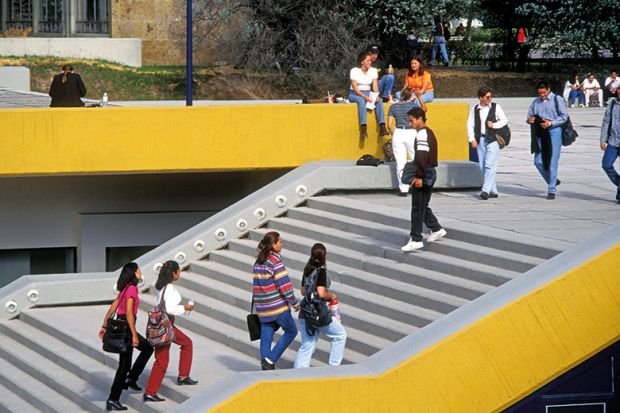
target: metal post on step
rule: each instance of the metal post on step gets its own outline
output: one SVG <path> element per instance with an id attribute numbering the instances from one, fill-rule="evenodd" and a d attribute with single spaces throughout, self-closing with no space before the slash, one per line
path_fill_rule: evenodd
<path id="1" fill-rule="evenodd" d="M 186 18 L 186 86 L 186 106 L 193 106 L 192 95 L 192 28 L 192 18 L 193 14 L 192 9 L 192 0 L 186 0 L 187 5 Z"/>

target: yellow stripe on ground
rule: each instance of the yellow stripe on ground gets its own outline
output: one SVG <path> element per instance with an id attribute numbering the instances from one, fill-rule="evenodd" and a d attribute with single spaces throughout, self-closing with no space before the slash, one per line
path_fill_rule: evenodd
<path id="1" fill-rule="evenodd" d="M 522 297 L 414 356 L 392 369 L 378 376 L 350 377 L 257 382 L 209 411 L 219 413 L 255 411 L 258 405 L 261 411 L 279 411 L 314 412 L 318 409 L 334 412 L 366 412 L 473 413 L 500 412 L 618 340 L 620 336 L 620 277 L 617 270 L 620 259 L 620 244 L 612 248 L 541 287 Z"/>
<path id="2" fill-rule="evenodd" d="M 360 143 L 356 105 L 333 104 L 291 105 L 260 105 L 163 108 L 112 108 L 5 109 L 0 111 L 0 123 L 2 127 L 0 175 L 138 172 L 160 171 L 233 170 L 265 168 L 293 168 L 310 161 L 347 159 L 354 160 L 367 152 L 383 159 L 382 146 L 386 138 L 379 138 L 373 113 L 368 116 L 369 138 Z M 468 146 L 465 129 L 469 105 L 462 103 L 436 103 L 429 105 L 428 124 L 436 133 L 439 143 L 440 160 L 468 160 Z"/>

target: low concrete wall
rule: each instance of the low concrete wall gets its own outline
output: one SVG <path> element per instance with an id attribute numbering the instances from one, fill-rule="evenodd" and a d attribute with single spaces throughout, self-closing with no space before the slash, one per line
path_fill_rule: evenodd
<path id="1" fill-rule="evenodd" d="M 142 67 L 142 40 L 137 38 L 0 38 L 0 56 L 24 56 L 28 55 L 41 56 L 51 56 L 73 58 L 100 59 L 136 67 Z"/>
<path id="2" fill-rule="evenodd" d="M 307 162 L 323 160 L 356 160 L 366 152 L 382 159 L 385 137 L 379 137 L 374 117 L 370 115 L 368 125 L 369 137 L 363 141 L 359 139 L 357 107 L 353 104 L 317 105 L 281 104 L 195 107 L 71 108 L 37 109 L 13 109 L 0 111 L 0 123 L 3 127 L 3 138 L 0 142 L 0 153 L 14 154 L 0 163 L 0 175 L 173 171 L 264 169 L 277 168 L 294 168 Z M 427 117 L 429 127 L 433 129 L 439 141 L 439 157 L 441 161 L 468 159 L 469 153 L 465 127 L 468 111 L 468 103 L 430 103 Z"/>
<path id="3" fill-rule="evenodd" d="M 27 67 L 17 66 L 8 66 L 6 67 L 0 67 L 0 87 L 9 88 L 22 91 L 30 91 L 30 71 Z"/>

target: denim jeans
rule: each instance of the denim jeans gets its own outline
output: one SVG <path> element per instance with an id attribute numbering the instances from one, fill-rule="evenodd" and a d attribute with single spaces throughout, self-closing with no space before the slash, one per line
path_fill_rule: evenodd
<path id="1" fill-rule="evenodd" d="M 366 114 L 367 110 L 365 106 L 367 102 L 363 98 L 351 91 L 348 98 L 348 100 L 357 104 L 358 108 L 359 121 L 360 125 L 367 125 Z M 378 124 L 385 123 L 383 104 L 382 103 L 380 98 L 376 104 L 375 113 L 377 120 Z M 369 96 L 370 91 L 360 91 L 367 96 Z"/>
<path id="2" fill-rule="evenodd" d="M 427 91 L 421 95 L 421 99 L 424 103 L 428 103 L 433 101 L 434 97 L 434 91 Z"/>
<path id="3" fill-rule="evenodd" d="M 551 139 L 552 153 L 548 170 L 544 169 L 542 160 L 541 143 L 541 138 L 536 138 L 539 151 L 535 153 L 534 159 L 534 163 L 540 174 L 547 183 L 548 185 L 548 193 L 556 193 L 556 183 L 558 175 L 558 167 L 562 144 L 562 125 L 549 127 L 549 131 Z"/>
<path id="4" fill-rule="evenodd" d="M 481 137 L 477 147 L 478 158 L 483 178 L 483 184 L 482 191 L 488 194 L 498 194 L 496 183 L 496 175 L 498 167 L 499 153 L 500 149 L 497 141 L 494 141 L 488 144 L 485 137 Z"/>
<path id="5" fill-rule="evenodd" d="M 446 41 L 444 36 L 435 36 L 433 39 L 433 44 L 432 49 L 431 60 L 430 64 L 433 65 L 435 64 L 435 59 L 438 47 L 440 50 L 445 63 L 449 63 L 449 59 L 446 46 Z"/>
<path id="6" fill-rule="evenodd" d="M 603 156 L 602 163 L 602 167 L 605 172 L 611 181 L 616 187 L 617 191 L 616 199 L 620 200 L 620 176 L 616 170 L 614 166 L 616 161 L 620 155 L 620 148 L 609 145 L 607 145 Z"/>
<path id="7" fill-rule="evenodd" d="M 329 325 L 322 327 L 311 336 L 307 333 L 305 325 L 305 320 L 299 318 L 299 326 L 302 338 L 301 342 L 295 362 L 294 368 L 304 368 L 309 367 L 313 353 L 315 352 L 320 333 L 323 333 L 331 342 L 329 365 L 336 366 L 340 365 L 343 358 L 347 335 L 345 330 L 340 321 L 332 316 L 332 321 Z"/>
<path id="8" fill-rule="evenodd" d="M 297 327 L 293 319 L 290 311 L 285 311 L 284 313 L 280 314 L 274 322 L 265 323 L 261 323 L 260 354 L 261 360 L 267 358 L 274 364 L 279 360 L 283 353 L 295 338 L 298 332 Z M 284 331 L 284 333 L 273 348 L 271 347 L 276 327 L 277 326 L 281 327 Z"/>
<path id="9" fill-rule="evenodd" d="M 379 96 L 384 98 L 388 98 L 390 96 L 394 83 L 394 74 L 389 73 L 382 77 L 378 82 Z"/>
<path id="10" fill-rule="evenodd" d="M 422 233 L 424 224 L 433 232 L 437 232 L 443 228 L 439 223 L 431 208 L 428 206 L 430 201 L 433 190 L 433 186 L 423 185 L 421 188 L 411 187 L 412 196 L 411 217 L 411 230 L 410 234 L 411 238 L 414 242 L 419 242 L 423 241 Z"/>
<path id="11" fill-rule="evenodd" d="M 569 92 L 569 96 L 568 101 L 569 105 L 573 105 L 577 99 L 579 105 L 580 104 L 585 105 L 585 96 L 584 92 L 580 89 L 578 90 L 572 90 Z"/>

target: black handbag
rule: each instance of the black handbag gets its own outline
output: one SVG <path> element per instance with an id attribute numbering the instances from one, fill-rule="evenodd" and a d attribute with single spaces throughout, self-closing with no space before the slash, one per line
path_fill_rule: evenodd
<path id="1" fill-rule="evenodd" d="M 130 337 L 130 329 L 127 321 L 119 319 L 117 317 L 118 305 L 117 308 L 112 316 L 107 320 L 106 329 L 103 338 L 103 351 L 113 353 L 124 354 L 131 348 Z M 126 289 L 126 287 L 119 300 L 119 306 Z"/>
<path id="2" fill-rule="evenodd" d="M 571 118 L 567 115 L 567 120 L 562 126 L 562 146 L 568 146 L 575 142 L 576 138 L 579 136 L 572 124 Z M 556 112 L 559 114 L 558 98 L 557 94 L 554 99 L 555 103 Z"/>
<path id="3" fill-rule="evenodd" d="M 498 142 L 500 149 L 502 149 L 510 144 L 511 136 L 511 132 L 507 124 L 504 127 L 496 129 L 490 129 L 489 133 L 494 135 L 495 140 Z"/>
<path id="4" fill-rule="evenodd" d="M 250 341 L 254 341 L 260 339 L 261 335 L 261 324 L 258 315 L 253 313 L 254 303 L 254 297 L 252 297 L 251 310 L 250 314 L 247 315 L 247 324 L 250 337 Z"/>

